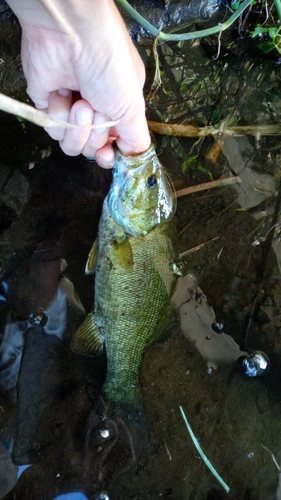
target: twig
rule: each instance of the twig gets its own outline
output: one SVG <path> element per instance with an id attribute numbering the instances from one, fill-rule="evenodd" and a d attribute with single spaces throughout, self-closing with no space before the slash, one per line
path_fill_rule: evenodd
<path id="1" fill-rule="evenodd" d="M 161 31 L 156 28 L 144 18 L 129 4 L 127 0 L 116 0 L 130 15 L 134 19 L 145 29 L 155 37 L 165 41 L 174 41 L 189 40 L 203 37 L 214 34 L 219 33 L 229 28 L 242 13 L 252 2 L 252 0 L 244 0 L 240 5 L 236 11 L 230 16 L 228 20 L 223 23 L 211 28 L 205 29 L 199 31 L 195 31 L 190 33 L 178 34 L 165 33 Z"/>
<path id="2" fill-rule="evenodd" d="M 189 227 L 191 223 L 190 222 L 184 226 L 180 231 L 178 234 L 178 237 L 185 232 L 188 227 Z"/>
<path id="3" fill-rule="evenodd" d="M 281 133 L 281 124 L 274 124 L 270 125 L 261 125 L 243 126 L 239 126 L 229 127 L 223 131 L 224 134 L 229 135 L 239 135 L 243 134 L 252 135 L 260 134 L 261 135 L 280 135 Z"/>
<path id="4" fill-rule="evenodd" d="M 208 243 L 209 243 L 216 240 L 220 238 L 220 235 L 202 243 L 197 246 L 187 250 L 179 254 L 179 257 L 180 259 L 194 252 L 199 250 Z"/>
<path id="5" fill-rule="evenodd" d="M 274 455 L 267 447 L 262 444 L 261 446 L 267 451 L 271 454 L 272 459 L 274 463 L 275 464 L 279 474 L 280 472 L 281 474 L 281 469 Z"/>
<path id="6" fill-rule="evenodd" d="M 20 117 L 29 121 L 39 126 L 44 127 L 51 127 L 74 128 L 84 128 L 77 125 L 75 125 L 56 119 L 45 113 L 25 103 L 16 100 L 3 94 L 0 94 L 0 110 L 1 110 Z M 88 126 L 92 129 L 104 127 L 111 127 L 116 125 L 118 121 L 111 121 L 101 124 Z"/>
<path id="7" fill-rule="evenodd" d="M 148 124 L 150 131 L 163 135 L 174 136 L 179 136 L 186 137 L 197 138 L 202 128 L 192 125 L 187 124 L 187 125 L 176 124 L 164 123 L 148 120 Z"/>
<path id="8" fill-rule="evenodd" d="M 236 203 L 237 200 L 236 199 L 231 202 L 231 203 L 218 213 L 213 216 L 212 218 L 208 220 L 206 224 L 208 224 L 215 219 L 221 216 L 221 214 L 228 210 L 229 210 L 230 207 L 235 203 Z"/>
<path id="9" fill-rule="evenodd" d="M 167 445 L 165 441 L 164 440 L 164 445 L 168 456 L 170 461 L 172 460 L 172 457 Z"/>
<path id="10" fill-rule="evenodd" d="M 201 457 L 207 466 L 211 471 L 216 478 L 228 494 L 230 490 L 228 486 L 219 475 L 210 462 L 204 453 L 197 440 L 189 424 L 183 409 L 181 406 L 179 406 L 182 416 L 188 431 L 195 446 Z"/>
<path id="11" fill-rule="evenodd" d="M 206 137 L 209 135 L 215 136 L 220 135 L 232 136 L 244 134 L 251 135 L 281 135 L 281 124 L 265 125 L 237 126 L 224 128 L 223 126 L 214 126 L 199 127 L 189 124 L 184 125 L 182 124 L 178 124 L 164 123 L 148 120 L 148 124 L 149 128 L 152 132 L 164 135 L 195 138 L 199 137 L 201 138 Z"/>
<path id="12" fill-rule="evenodd" d="M 188 194 L 192 194 L 201 191 L 214 188 L 219 187 L 225 186 L 241 182 L 241 181 L 240 177 L 236 176 L 232 177 L 220 179 L 216 180 L 190 187 L 177 191 L 176 192 L 175 194 L 177 198 Z"/>

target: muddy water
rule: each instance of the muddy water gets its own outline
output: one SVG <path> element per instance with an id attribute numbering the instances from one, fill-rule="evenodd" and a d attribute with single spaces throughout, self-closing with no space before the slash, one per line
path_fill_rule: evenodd
<path id="1" fill-rule="evenodd" d="M 210 499 L 268 500 L 279 498 L 277 465 L 281 462 L 281 362 L 281 299 L 280 286 L 281 250 L 279 220 L 280 202 L 280 138 L 258 134 L 223 137 L 222 151 L 213 164 L 205 158 L 214 140 L 209 136 L 197 144 L 194 139 L 156 136 L 157 149 L 178 190 L 223 178 L 239 176 L 240 183 L 200 191 L 179 198 L 176 215 L 180 252 L 188 252 L 184 258 L 189 278 L 174 301 L 177 312 L 169 325 L 162 343 L 152 346 L 145 356 L 141 377 L 149 435 L 149 447 L 132 465 L 130 444 L 118 421 L 102 417 L 104 410 L 100 394 L 106 371 L 106 357 L 93 359 L 75 355 L 69 348 L 71 337 L 91 307 L 93 299 L 93 279 L 84 275 L 84 264 L 96 233 L 103 200 L 110 184 L 110 175 L 84 159 L 65 157 L 43 131 L 2 113 L 0 141 L 0 221 L 1 283 L 0 298 L 1 350 L 0 373 L 0 499 L 77 500 L 89 499 L 155 500 L 159 498 L 179 500 Z M 214 38 L 195 43 L 160 45 L 159 50 L 163 82 L 147 111 L 150 119 L 206 126 L 262 125 L 280 123 L 280 70 L 275 58 L 265 58 L 254 45 L 234 31 L 224 36 L 219 59 L 214 59 L 218 42 Z M 2 24 L 5 28 L 5 56 L 0 66 L 2 91 L 23 99 L 24 84 L 18 60 L 19 28 L 3 9 Z M 249 377 L 241 367 L 241 360 L 254 352 L 263 352 L 270 359 L 270 369 L 259 377 Z M 206 466 L 190 437 L 180 412 L 180 405 L 205 454 L 230 489 L 228 494 Z M 153 76 L 153 59 L 148 41 L 139 47 L 148 68 L 147 95 Z M 15 63 L 12 69 L 5 63 L 11 60 Z"/>

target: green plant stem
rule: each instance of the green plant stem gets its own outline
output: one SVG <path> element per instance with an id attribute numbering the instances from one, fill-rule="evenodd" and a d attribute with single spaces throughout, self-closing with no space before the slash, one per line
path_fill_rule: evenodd
<path id="1" fill-rule="evenodd" d="M 252 0 L 244 0 L 240 5 L 236 11 L 230 16 L 228 20 L 223 23 L 213 27 L 206 29 L 189 33 L 179 34 L 164 33 L 156 28 L 144 18 L 131 6 L 127 0 L 116 0 L 130 15 L 134 19 L 145 29 L 153 35 L 153 36 L 165 41 L 177 41 L 195 39 L 214 34 L 219 33 L 229 28 L 235 21 L 252 2 Z M 279 4 L 279 7 L 281 7 L 280 0 L 274 0 L 275 4 Z M 276 6 L 278 11 L 277 5 Z"/>
<path id="2" fill-rule="evenodd" d="M 280 0 L 274 0 L 275 5 L 278 16 L 278 17 L 281 23 L 281 4 Z"/>

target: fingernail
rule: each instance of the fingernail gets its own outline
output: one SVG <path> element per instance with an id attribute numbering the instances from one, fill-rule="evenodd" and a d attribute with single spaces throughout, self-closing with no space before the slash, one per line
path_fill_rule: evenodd
<path id="1" fill-rule="evenodd" d="M 58 89 L 58 94 L 62 96 L 67 97 L 71 94 L 71 90 L 64 88 L 60 88 L 62 89 Z"/>
<path id="2" fill-rule="evenodd" d="M 102 168 L 106 169 L 110 169 L 113 168 L 114 164 L 114 162 L 102 163 L 104 162 L 97 161 L 98 165 Z"/>
<path id="3" fill-rule="evenodd" d="M 83 108 L 78 108 L 76 112 L 75 111 L 75 116 L 77 124 L 81 126 L 86 126 L 91 124 L 93 115 L 92 110 L 88 108 L 85 108 L 81 107 Z"/>

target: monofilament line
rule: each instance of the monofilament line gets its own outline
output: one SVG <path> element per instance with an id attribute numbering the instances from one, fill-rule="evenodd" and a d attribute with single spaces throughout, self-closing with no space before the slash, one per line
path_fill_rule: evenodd
<path id="1" fill-rule="evenodd" d="M 230 489 L 227 485 L 219 475 L 210 462 L 204 453 L 199 444 L 197 439 L 194 434 L 189 424 L 186 416 L 182 407 L 180 406 L 179 406 L 182 416 L 187 428 L 193 442 L 195 446 L 201 457 L 207 466 L 211 471 L 228 494 L 230 490 Z"/>

